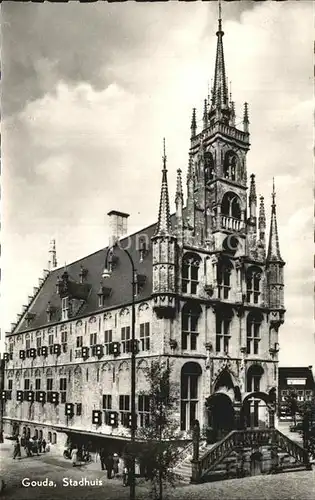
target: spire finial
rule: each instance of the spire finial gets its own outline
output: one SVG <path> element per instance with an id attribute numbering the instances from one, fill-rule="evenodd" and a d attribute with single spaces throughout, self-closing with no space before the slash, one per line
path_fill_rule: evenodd
<path id="1" fill-rule="evenodd" d="M 163 158 L 162 156 L 163 164 L 163 170 L 166 170 L 166 162 L 167 160 L 166 151 L 165 136 L 163 139 Z"/>
<path id="2" fill-rule="evenodd" d="M 273 176 L 272 192 L 272 206 L 275 206 L 275 199 L 276 195 L 275 188 L 275 181 Z"/>
<path id="3" fill-rule="evenodd" d="M 221 31 L 222 31 L 222 13 L 221 4 L 221 0 L 218 0 L 218 30 Z"/>
<path id="4" fill-rule="evenodd" d="M 183 202 L 183 197 L 182 182 L 181 173 L 182 173 L 181 169 L 178 169 L 177 171 L 177 175 L 176 190 L 175 203 Z"/>

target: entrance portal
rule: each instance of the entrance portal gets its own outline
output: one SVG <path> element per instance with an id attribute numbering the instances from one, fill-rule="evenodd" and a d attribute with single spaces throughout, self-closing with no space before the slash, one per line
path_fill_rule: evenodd
<path id="1" fill-rule="evenodd" d="M 215 393 L 209 398 L 208 403 L 209 426 L 212 427 L 214 435 L 216 440 L 222 439 L 226 434 L 235 428 L 235 418 L 233 405 L 231 399 L 226 394 L 220 393 Z"/>

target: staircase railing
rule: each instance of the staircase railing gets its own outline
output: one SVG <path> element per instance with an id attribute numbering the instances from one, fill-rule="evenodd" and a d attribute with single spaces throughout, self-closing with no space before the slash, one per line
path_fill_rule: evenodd
<path id="1" fill-rule="evenodd" d="M 199 461 L 199 468 L 200 478 L 207 473 L 211 471 L 233 451 L 243 447 L 251 447 L 267 445 L 273 445 L 282 449 L 294 458 L 298 462 L 306 466 L 309 466 L 309 458 L 307 450 L 306 450 L 276 429 L 247 429 L 245 430 L 236 430 L 232 431 L 203 455 Z"/>

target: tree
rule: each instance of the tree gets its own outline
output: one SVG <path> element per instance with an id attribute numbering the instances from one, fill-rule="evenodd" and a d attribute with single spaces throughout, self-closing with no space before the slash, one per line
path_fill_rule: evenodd
<path id="1" fill-rule="evenodd" d="M 308 450 L 309 454 L 315 459 L 315 396 L 311 400 L 302 402 L 299 406 L 298 412 L 302 416 L 303 428 L 303 447 Z"/>
<path id="2" fill-rule="evenodd" d="M 146 476 L 151 482 L 151 497 L 155 500 L 162 500 L 164 489 L 168 486 L 175 486 L 176 474 L 171 470 L 175 463 L 178 451 L 178 445 L 176 441 L 176 436 L 178 432 L 178 421 L 174 417 L 174 411 L 177 405 L 177 400 L 171 386 L 170 378 L 171 372 L 171 367 L 168 362 L 159 359 L 152 362 L 149 368 L 143 369 L 149 386 L 148 391 L 141 391 L 139 396 L 147 397 L 149 413 L 144 426 L 137 429 L 138 448 L 136 453 L 140 461 L 146 465 Z"/>
<path id="3" fill-rule="evenodd" d="M 299 406 L 297 400 L 297 395 L 294 391 L 290 391 L 288 395 L 286 397 L 286 408 L 287 412 L 291 417 L 292 415 L 294 425 L 296 425 L 296 415 L 299 411 Z"/>

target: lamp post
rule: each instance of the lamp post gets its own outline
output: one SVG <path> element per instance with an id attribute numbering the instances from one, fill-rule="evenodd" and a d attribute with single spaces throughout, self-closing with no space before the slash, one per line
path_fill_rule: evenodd
<path id="1" fill-rule="evenodd" d="M 128 250 L 122 247 L 118 247 L 128 256 L 131 265 L 132 277 L 131 281 L 132 289 L 132 306 L 131 329 L 131 431 L 130 435 L 131 437 L 131 457 L 129 481 L 130 487 L 130 500 L 135 500 L 135 458 L 134 454 L 135 448 L 136 416 L 135 400 L 136 396 L 136 353 L 135 330 L 135 300 L 137 280 L 136 271 L 133 260 Z M 105 262 L 105 268 L 102 274 L 103 279 L 111 276 L 111 270 L 108 266 L 109 261 L 109 257 L 113 252 L 114 247 L 110 247 L 107 252 Z"/>

